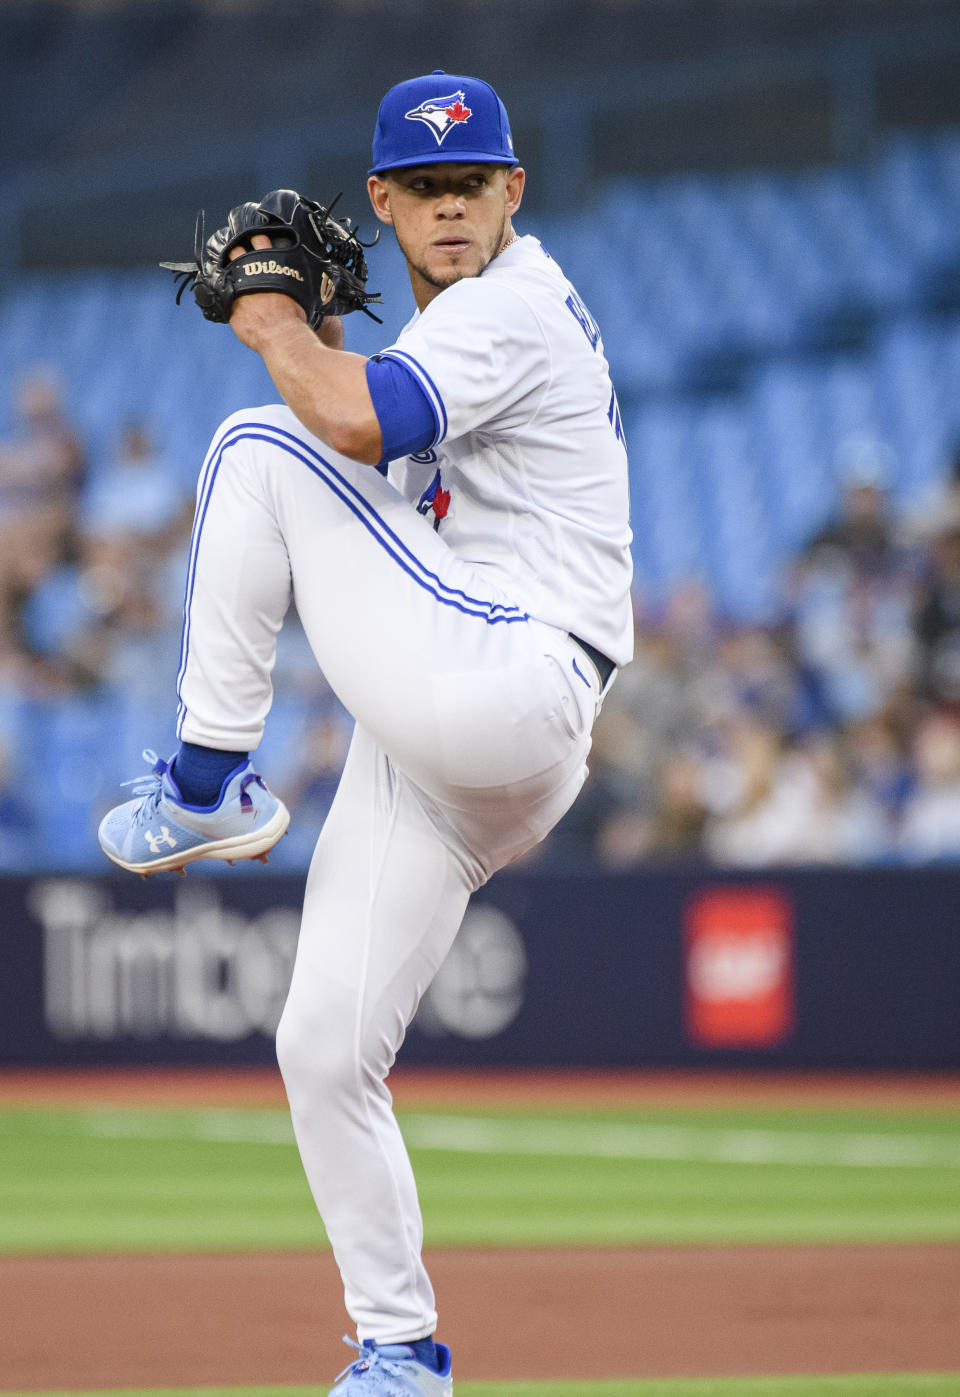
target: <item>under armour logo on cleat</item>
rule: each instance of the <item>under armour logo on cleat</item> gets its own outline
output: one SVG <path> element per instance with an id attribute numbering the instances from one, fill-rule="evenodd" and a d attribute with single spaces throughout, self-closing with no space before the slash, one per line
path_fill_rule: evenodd
<path id="1" fill-rule="evenodd" d="M 177 847 L 177 841 L 170 833 L 167 825 L 162 825 L 158 836 L 147 830 L 144 836 L 153 854 L 158 854 L 164 844 L 172 849 Z"/>

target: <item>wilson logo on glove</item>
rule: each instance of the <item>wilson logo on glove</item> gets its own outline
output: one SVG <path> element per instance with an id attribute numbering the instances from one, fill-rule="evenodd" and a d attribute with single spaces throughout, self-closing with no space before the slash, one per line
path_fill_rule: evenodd
<path id="1" fill-rule="evenodd" d="M 305 280 L 300 271 L 293 267 L 283 265 L 272 259 L 268 261 L 243 262 L 242 269 L 245 276 L 257 276 L 269 274 L 292 277 L 301 282 Z"/>

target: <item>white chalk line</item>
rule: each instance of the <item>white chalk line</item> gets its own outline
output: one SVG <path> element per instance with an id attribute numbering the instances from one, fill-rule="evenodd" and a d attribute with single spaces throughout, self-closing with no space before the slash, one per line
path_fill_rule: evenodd
<path id="1" fill-rule="evenodd" d="M 664 1162 L 855 1168 L 960 1168 L 960 1140 L 955 1136 L 869 1132 L 833 1132 L 761 1128 L 548 1120 L 405 1113 L 400 1120 L 410 1149 L 471 1154 L 510 1154 L 524 1156 L 560 1156 Z M 290 1146 L 295 1142 L 288 1115 L 281 1111 L 212 1111 L 168 1115 L 123 1111 L 80 1111 L 82 1133 L 98 1137 L 141 1139 L 187 1139 L 211 1142 Z"/>

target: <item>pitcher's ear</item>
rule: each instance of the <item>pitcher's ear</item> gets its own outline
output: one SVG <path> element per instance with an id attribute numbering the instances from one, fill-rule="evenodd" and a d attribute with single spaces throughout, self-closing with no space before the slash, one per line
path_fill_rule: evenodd
<path id="1" fill-rule="evenodd" d="M 525 170 L 520 166 L 516 166 L 509 169 L 506 174 L 506 186 L 507 198 L 506 211 L 510 216 L 517 211 L 521 203 L 525 186 Z"/>
<path id="2" fill-rule="evenodd" d="M 393 221 L 389 198 L 389 189 L 386 181 L 381 176 L 373 175 L 368 178 L 367 185 L 370 201 L 377 218 L 385 224 L 392 225 Z"/>

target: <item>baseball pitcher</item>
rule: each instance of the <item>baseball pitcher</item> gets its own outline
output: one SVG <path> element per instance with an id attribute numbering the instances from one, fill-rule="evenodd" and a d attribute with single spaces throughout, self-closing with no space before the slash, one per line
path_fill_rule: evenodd
<path id="1" fill-rule="evenodd" d="M 304 1167 L 339 1266 L 360 1352 L 331 1390 L 342 1397 L 450 1397 L 451 1351 L 435 1339 L 435 1297 L 421 1257 L 422 1226 L 415 1184 L 385 1081 L 421 998 L 451 946 L 472 891 L 548 833 L 582 788 L 593 724 L 605 691 L 632 654 L 627 462 L 620 416 L 598 328 L 584 302 L 538 240 L 513 229 L 525 185 L 502 102 L 485 81 L 438 71 L 392 87 L 378 109 L 368 190 L 376 218 L 393 229 L 407 264 L 416 310 L 396 342 L 368 360 L 342 349 L 341 315 L 370 305 L 364 250 L 347 220 L 287 189 L 238 207 L 209 239 L 200 228 L 193 262 L 171 264 L 208 318 L 225 322 L 266 364 L 282 402 L 235 413 L 217 431 L 201 470 L 187 575 L 179 691 L 178 752 L 154 763 L 132 800 L 109 812 L 99 830 L 102 847 L 115 864 L 144 876 L 204 859 L 263 858 L 286 830 L 289 814 L 250 763 L 270 710 L 276 639 L 292 594 L 318 664 L 357 724 L 344 772 L 309 869 L 298 954 L 276 1046 Z"/>

